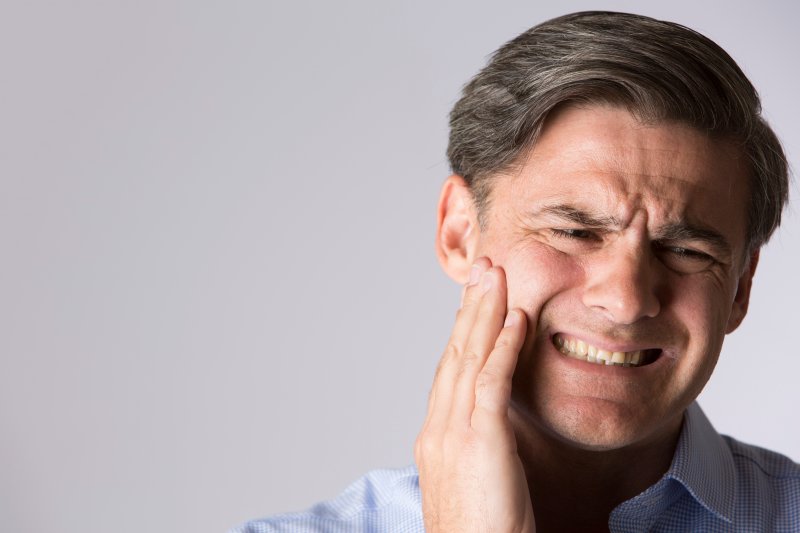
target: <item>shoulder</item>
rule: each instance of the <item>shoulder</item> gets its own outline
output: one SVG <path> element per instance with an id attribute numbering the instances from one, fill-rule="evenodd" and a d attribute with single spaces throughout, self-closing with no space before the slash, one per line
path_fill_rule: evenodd
<path id="1" fill-rule="evenodd" d="M 422 519 L 417 469 L 413 466 L 400 469 L 386 469 L 371 471 L 352 484 L 334 499 L 317 504 L 305 511 L 278 515 L 249 522 L 230 531 L 229 533 L 318 532 L 377 532 L 381 531 L 420 532 L 424 531 Z"/>
<path id="2" fill-rule="evenodd" d="M 723 436 L 732 454 L 738 472 L 775 481 L 800 481 L 800 465 L 785 455 L 757 446 L 745 443 L 728 436 Z"/>
<path id="3" fill-rule="evenodd" d="M 779 453 L 739 441 L 724 434 L 723 438 L 728 445 L 736 468 L 736 472 L 739 484 L 762 484 L 784 486 L 788 488 L 795 487 L 800 483 L 800 465 L 788 457 Z M 800 493 L 796 495 L 800 497 Z"/>
<path id="4" fill-rule="evenodd" d="M 747 517 L 754 519 L 763 530 L 775 531 L 794 530 L 800 527 L 800 465 L 785 455 L 756 446 L 744 443 L 727 436 L 723 436 L 731 452 L 736 470 L 737 502 L 738 515 L 742 518 Z"/>

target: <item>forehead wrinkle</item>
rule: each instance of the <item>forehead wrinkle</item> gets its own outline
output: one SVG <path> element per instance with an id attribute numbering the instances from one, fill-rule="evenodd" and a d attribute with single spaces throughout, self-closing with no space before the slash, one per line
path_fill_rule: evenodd
<path id="1" fill-rule="evenodd" d="M 684 217 L 690 214 L 686 213 L 677 218 L 668 215 L 668 219 L 647 231 L 654 240 L 673 241 L 699 241 L 704 242 L 723 252 L 729 253 L 732 248 L 726 237 L 720 232 L 713 228 L 701 223 L 694 222 Z M 626 224 L 624 220 L 616 216 L 600 213 L 594 209 L 556 200 L 533 209 L 527 215 L 532 218 L 552 217 L 575 223 L 584 227 L 613 230 L 620 230 L 625 228 Z"/>
<path id="2" fill-rule="evenodd" d="M 662 134 L 654 141 L 635 129 L 622 145 L 595 139 L 552 143 L 537 143 L 528 153 L 523 168 L 517 167 L 516 177 L 536 183 L 540 176 L 572 178 L 579 188 L 571 194 L 552 198 L 554 204 L 563 203 L 591 215 L 603 226 L 622 226 L 636 211 L 645 210 L 652 223 L 661 218 L 661 223 L 656 225 L 677 224 L 704 214 L 691 207 L 697 194 L 709 195 L 722 199 L 732 198 L 736 189 L 734 180 L 726 180 L 721 191 L 719 185 L 719 172 L 730 172 L 726 165 L 710 166 L 717 159 L 708 157 L 720 148 L 717 140 L 713 146 L 706 145 L 713 140 L 687 127 L 701 142 L 689 143 Z M 602 210 L 614 211 L 611 215 L 604 213 L 598 216 L 594 208 L 588 209 L 599 197 L 603 197 Z M 741 154 L 727 145 L 720 147 L 737 163 Z M 579 223 L 588 221 L 577 216 L 561 216 Z M 670 231 L 674 236 L 679 232 Z"/>
<path id="3" fill-rule="evenodd" d="M 565 203 L 551 203 L 543 206 L 533 211 L 530 216 L 537 217 L 543 215 L 549 215 L 588 227 L 605 228 L 619 228 L 623 225 L 620 219 L 612 215 L 605 215 L 581 208 Z"/>

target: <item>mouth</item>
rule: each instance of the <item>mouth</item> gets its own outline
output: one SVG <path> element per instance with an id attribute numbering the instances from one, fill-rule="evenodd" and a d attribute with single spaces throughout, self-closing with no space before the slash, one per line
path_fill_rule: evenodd
<path id="1" fill-rule="evenodd" d="M 552 336 L 552 344 L 563 354 L 568 357 L 595 364 L 628 367 L 639 367 L 647 365 L 653 362 L 658 358 L 662 351 L 656 348 L 624 352 L 620 351 L 611 351 L 599 348 L 582 340 L 558 333 Z"/>

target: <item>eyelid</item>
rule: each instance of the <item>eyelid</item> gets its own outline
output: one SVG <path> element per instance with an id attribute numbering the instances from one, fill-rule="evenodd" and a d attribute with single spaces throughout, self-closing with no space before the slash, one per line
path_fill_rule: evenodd
<path id="1" fill-rule="evenodd" d="M 593 230 L 584 228 L 551 228 L 552 234 L 558 237 L 569 239 L 589 240 L 597 237 Z M 576 233 L 584 233 L 587 235 L 580 236 Z"/>
<path id="2" fill-rule="evenodd" d="M 654 246 L 660 250 L 669 250 L 674 251 L 680 249 L 692 256 L 703 258 L 714 259 L 714 256 L 710 253 L 701 249 L 687 245 L 676 243 L 671 243 L 658 241 L 654 241 Z"/>
<path id="3" fill-rule="evenodd" d="M 657 245 L 655 252 L 659 257 L 661 262 L 669 269 L 682 274 L 693 274 L 705 271 L 721 263 L 715 257 L 706 252 L 680 245 L 663 243 L 653 243 Z"/>
<path id="4" fill-rule="evenodd" d="M 657 253 L 669 253 L 681 260 L 688 260 L 697 263 L 704 263 L 709 264 L 720 263 L 715 254 L 693 246 L 690 244 L 679 243 L 659 240 L 653 240 L 652 245 Z M 582 227 L 554 227 L 549 230 L 554 237 L 567 240 L 572 240 L 588 244 L 593 241 L 599 241 L 603 239 L 603 233 L 606 233 L 602 229 Z"/>

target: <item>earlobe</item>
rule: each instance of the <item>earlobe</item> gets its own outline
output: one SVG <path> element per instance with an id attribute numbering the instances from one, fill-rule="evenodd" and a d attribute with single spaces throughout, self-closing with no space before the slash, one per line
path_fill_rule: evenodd
<path id="1" fill-rule="evenodd" d="M 479 231 L 477 216 L 472 193 L 462 176 L 453 175 L 448 177 L 443 186 L 438 205 L 438 219 L 436 241 L 436 251 L 440 264 L 447 275 L 460 284 L 466 283 L 472 263 L 475 259 L 475 254 Z"/>
<path id="2" fill-rule="evenodd" d="M 753 277 L 759 260 L 759 250 L 755 250 L 750 257 L 739 279 L 736 294 L 734 298 L 726 329 L 726 334 L 733 332 L 742 322 L 746 314 L 748 309 Z"/>

